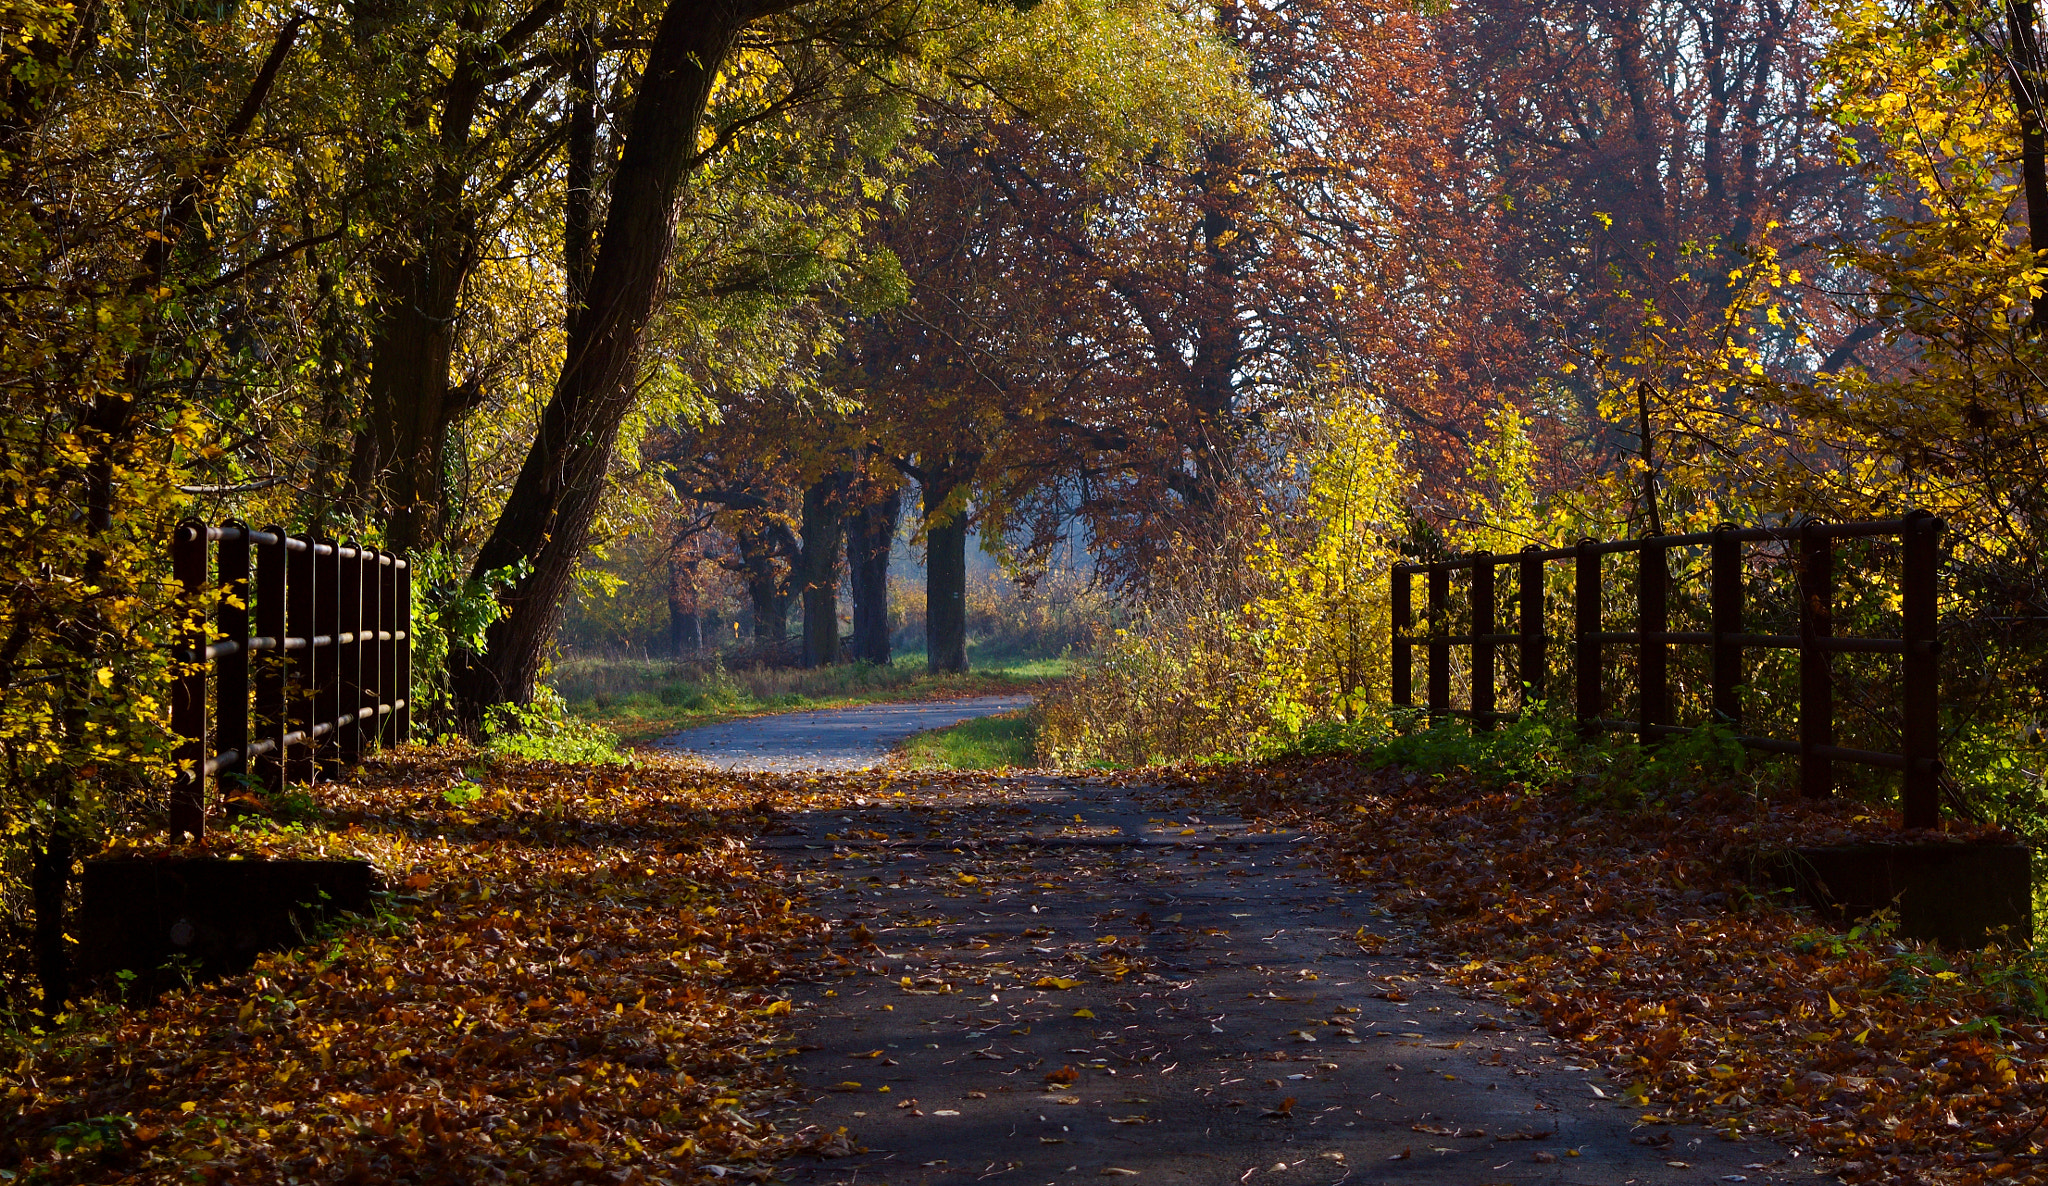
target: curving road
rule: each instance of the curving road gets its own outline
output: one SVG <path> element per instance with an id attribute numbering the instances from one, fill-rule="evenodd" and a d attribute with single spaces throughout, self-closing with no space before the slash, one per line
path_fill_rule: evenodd
<path id="1" fill-rule="evenodd" d="M 652 743 L 656 747 L 677 751 L 727 769 L 784 772 L 798 770 L 852 770 L 880 764 L 897 743 L 913 734 L 1030 706 L 1032 699 L 1028 694 L 978 697 L 947 701 L 882 704 L 762 716 L 686 730 Z"/>

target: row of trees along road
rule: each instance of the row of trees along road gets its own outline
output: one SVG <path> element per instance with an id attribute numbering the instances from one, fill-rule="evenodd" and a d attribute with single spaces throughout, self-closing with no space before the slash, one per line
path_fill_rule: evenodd
<path id="1" fill-rule="evenodd" d="M 452 656 L 440 691 L 454 724 L 474 724 L 489 704 L 527 699 L 585 552 L 633 502 L 615 478 L 638 467 L 637 443 L 660 426 L 715 419 L 719 392 L 788 385 L 838 339 L 838 322 L 900 298 L 902 277 L 868 229 L 903 209 L 904 178 L 923 158 L 924 111 L 1043 126 L 1110 162 L 1137 144 L 1172 155 L 1187 128 L 1231 117 L 1232 75 L 1226 55 L 1166 5 L 1053 1 L 1035 6 L 869 2 L 578 3 L 107 5 L 8 0 L 0 8 L 0 362 L 5 422 L 5 620 L 0 622 L 0 748 L 6 751 L 6 901 L 12 918 L 34 915 L 45 1000 L 64 999 L 62 912 L 75 857 L 148 806 L 163 778 L 169 591 L 165 538 L 180 515 L 276 521 L 410 550 L 439 581 L 419 613 L 423 642 Z"/>
<path id="2" fill-rule="evenodd" d="M 1775 0 L 1507 0 L 1396 9 L 1352 0 L 1196 5 L 1170 0 L 490 0 L 221 5 L 0 0 L 0 660 L 5 902 L 57 951 L 74 857 L 141 811 L 163 776 L 169 526 L 185 514 L 289 524 L 411 551 L 423 570 L 421 707 L 467 729 L 494 703 L 527 700 L 592 551 L 657 521 L 725 539 L 762 623 L 805 600 L 809 659 L 836 658 L 836 565 L 853 554 L 857 649 L 886 646 L 882 542 L 910 507 L 930 558 L 933 661 L 964 661 L 955 581 L 970 525 L 1024 564 L 1078 532 L 1108 580 L 1141 591 L 1172 555 L 1222 554 L 1251 509 L 1284 496 L 1334 417 L 1399 440 L 1403 523 L 1368 526 L 1429 543 L 1468 524 L 1567 522 L 1590 535 L 1789 506 L 1843 514 L 1911 497 L 1970 521 L 1984 587 L 2033 614 L 2040 584 L 2022 562 L 2040 483 L 1996 479 L 2035 464 L 2031 383 L 2041 321 L 1999 311 L 2038 280 L 2043 211 L 2037 13 L 2016 3 L 1989 17 Z M 1932 451 L 1883 427 L 1900 407 L 1928 410 L 1953 444 Z"/>

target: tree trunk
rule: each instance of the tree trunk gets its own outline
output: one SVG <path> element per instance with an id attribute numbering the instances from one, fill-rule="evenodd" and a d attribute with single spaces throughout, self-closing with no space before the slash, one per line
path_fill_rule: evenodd
<path id="1" fill-rule="evenodd" d="M 2022 133 L 2021 170 L 2029 230 L 2029 246 L 2037 255 L 2037 267 L 2043 252 L 2048 252 L 2048 164 L 2044 164 L 2044 130 L 2042 86 L 2048 85 L 2037 29 L 2037 17 L 2032 0 L 2010 0 L 2006 8 L 2009 48 L 2008 81 Z M 2037 334 L 2048 328 L 2048 290 L 2032 299 L 2030 329 Z"/>
<path id="2" fill-rule="evenodd" d="M 828 666 L 840 661 L 840 638 L 838 617 L 839 561 L 844 539 L 844 495 L 849 481 L 846 473 L 832 473 L 805 488 L 802 507 L 802 551 L 799 562 L 799 582 L 803 608 L 804 667 Z"/>
<path id="3" fill-rule="evenodd" d="M 392 251 L 376 263 L 378 306 L 373 333 L 366 422 L 350 474 L 351 495 L 360 508 L 385 521 L 385 547 L 407 552 L 439 539 L 445 515 L 446 445 L 450 428 L 482 399 L 477 385 L 452 386 L 450 369 L 463 289 L 482 257 L 481 233 L 468 191 L 472 132 L 486 92 L 493 54 L 515 51 L 543 27 L 557 6 L 543 0 L 494 45 L 486 43 L 463 49 L 433 105 L 438 132 L 437 159 L 427 177 L 420 206 L 405 215 L 411 249 Z M 381 13 L 365 22 L 374 36 L 395 13 Z M 461 23 L 472 35 L 483 33 L 479 12 Z M 386 177 L 387 184 L 403 184 L 404 178 Z"/>
<path id="4" fill-rule="evenodd" d="M 774 539 L 766 532 L 742 531 L 736 538 L 751 606 L 752 634 L 757 642 L 781 642 L 787 635 L 789 585 L 777 570 L 776 562 L 778 554 Z"/>
<path id="5" fill-rule="evenodd" d="M 43 995 L 41 1011 L 46 1018 L 53 1018 L 70 999 L 71 991 L 69 954 L 66 936 L 66 906 L 74 854 L 71 827 L 72 798 L 67 790 L 61 798 L 54 797 L 58 819 L 51 824 L 31 853 L 31 887 L 35 914 L 34 949 L 37 976 Z"/>
<path id="6" fill-rule="evenodd" d="M 901 487 L 892 487 L 850 518 L 847 534 L 847 551 L 853 606 L 853 658 L 886 667 L 892 660 L 888 597 L 888 574 L 892 547 L 901 511 Z"/>
<path id="7" fill-rule="evenodd" d="M 384 302 L 376 321 L 367 394 L 368 422 L 350 473 L 353 499 L 374 517 L 385 519 L 386 546 L 406 552 L 439 538 L 448 431 L 465 407 L 448 380 L 460 293 L 476 257 L 461 231 L 443 230 L 440 242 L 427 245 L 425 259 L 386 260 L 378 270 Z"/>
<path id="8" fill-rule="evenodd" d="M 701 636 L 697 626 L 697 611 L 694 585 L 689 572 L 671 556 L 668 566 L 669 652 L 671 656 L 679 658 L 698 649 L 701 644 Z"/>
<path id="9" fill-rule="evenodd" d="M 563 369 L 523 466 L 472 571 L 479 575 L 524 564 L 524 574 L 503 596 L 505 614 L 488 629 L 484 654 L 464 656 L 455 682 L 459 711 L 466 722 L 478 722 L 489 704 L 530 701 L 543 657 L 557 634 L 574 572 L 587 547 L 621 424 L 634 404 L 640 335 L 659 301 L 672 252 L 678 206 L 685 178 L 698 159 L 700 130 L 712 85 L 744 25 L 782 5 L 672 0 L 663 14 L 633 100 L 631 123 L 611 185 L 609 204 L 582 311 L 568 340 Z"/>
<path id="10" fill-rule="evenodd" d="M 940 520 L 951 488 L 927 485 L 923 490 L 923 512 L 926 520 L 927 562 L 926 640 L 929 671 L 935 673 L 968 671 L 966 648 L 966 612 L 965 601 L 967 516 L 964 510 L 955 510 Z"/>
<path id="11" fill-rule="evenodd" d="M 570 116 L 566 147 L 566 190 L 564 202 L 563 243 L 565 282 L 565 332 L 574 333 L 577 318 L 586 304 L 594 244 L 597 122 L 598 56 L 595 21 L 586 21 L 578 31 L 575 62 L 570 77 Z"/>

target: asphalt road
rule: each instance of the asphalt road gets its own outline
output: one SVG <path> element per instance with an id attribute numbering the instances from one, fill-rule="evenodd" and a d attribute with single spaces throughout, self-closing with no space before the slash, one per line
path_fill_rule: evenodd
<path id="1" fill-rule="evenodd" d="M 1365 892 L 1332 881 L 1301 857 L 1305 837 L 1196 814 L 1161 797 L 1048 776 L 916 781 L 899 794 L 803 817 L 766 843 L 804 880 L 810 909 L 835 920 L 836 970 L 791 994 L 803 1053 L 790 1063 L 796 1101 L 780 1122 L 846 1132 L 837 1154 L 784 1164 L 791 1186 L 1075 1186 L 1131 1176 L 1138 1186 L 1599 1185 L 1812 1181 L 1816 1166 L 1761 1137 L 1657 1121 L 1621 1098 L 1624 1084 L 1503 1004 L 1448 986 Z"/>
<path id="2" fill-rule="evenodd" d="M 884 704 L 763 716 L 686 730 L 653 743 L 657 746 L 682 752 L 727 769 L 787 772 L 802 770 L 853 770 L 882 763 L 894 745 L 913 734 L 1030 706 L 1029 695 L 978 697 L 946 701 Z"/>

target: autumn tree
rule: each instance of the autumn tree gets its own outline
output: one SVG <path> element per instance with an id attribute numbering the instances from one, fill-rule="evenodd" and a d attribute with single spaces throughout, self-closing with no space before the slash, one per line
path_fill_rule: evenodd
<path id="1" fill-rule="evenodd" d="M 290 145 L 289 130 L 271 122 L 278 96 L 300 70 L 309 19 L 203 21 L 147 4 L 112 12 L 17 1 L 0 12 L 0 270 L 0 563 L 8 593 L 0 605 L 0 682 L 9 688 L 0 722 L 6 779 L 0 785 L 0 892 L 17 905 L 24 872 L 35 916 L 37 969 L 45 1011 L 58 1009 L 69 993 L 64 908 L 74 865 L 112 825 L 150 812 L 148 792 L 170 770 L 162 692 L 175 660 L 166 634 L 183 619 L 169 599 L 164 546 L 191 463 L 220 452 L 208 415 L 256 390 L 290 385 L 291 360 L 249 349 L 249 338 L 295 325 L 273 296 L 278 267 L 308 246 L 289 211 L 262 200 L 278 192 L 265 158 Z"/>
<path id="2" fill-rule="evenodd" d="M 1863 179 L 1837 158 L 1834 126 L 1819 101 L 1827 25 L 1815 7 L 1785 0 L 1725 0 L 1674 7 L 1640 0 L 1510 0 L 1448 9 L 1437 23 L 1452 79 L 1473 117 L 1463 147 L 1499 204 L 1497 275 L 1521 296 L 1501 353 L 1526 360 L 1517 381 L 1530 391 L 1555 488 L 1569 487 L 1644 449 L 1635 408 L 1602 408 L 1607 391 L 1585 363 L 1591 351 L 1621 360 L 1650 300 L 1668 330 L 1711 339 L 1731 298 L 1730 279 L 1765 235 L 1816 284 L 1808 308 L 1823 348 L 1810 365 L 1838 366 L 1874 336 L 1858 319 L 1831 315 L 1823 290 L 1855 281 L 1832 263 L 1827 248 L 1840 237 L 1861 238 L 1879 212 Z M 1625 386 L 1646 381 L 1654 391 L 1665 377 L 1626 366 Z M 1639 499 L 1617 513 L 1645 524 L 1651 511 Z"/>

